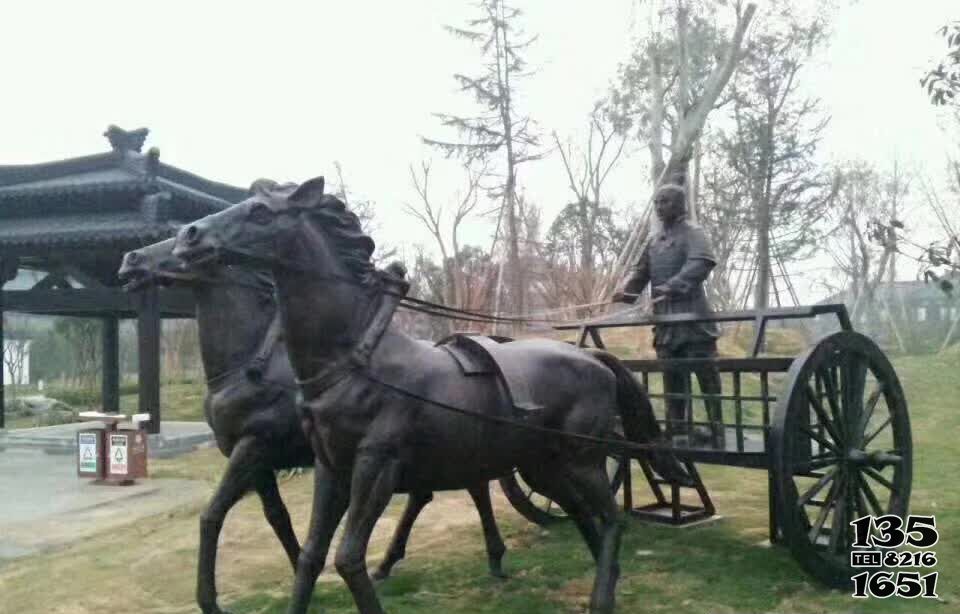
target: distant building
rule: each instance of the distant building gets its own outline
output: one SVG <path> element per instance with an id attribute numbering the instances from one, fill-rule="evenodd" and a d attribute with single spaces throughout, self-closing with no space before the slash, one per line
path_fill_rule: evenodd
<path id="1" fill-rule="evenodd" d="M 856 329 L 872 337 L 885 349 L 896 351 L 902 350 L 912 353 L 935 352 L 945 346 L 960 343 L 960 279 L 953 282 L 958 289 L 949 294 L 940 289 L 937 284 L 920 281 L 900 281 L 893 284 L 883 284 L 874 291 L 873 301 L 864 296 L 853 324 Z M 821 303 L 845 303 L 852 314 L 854 307 L 854 299 L 845 290 L 826 299 Z"/>

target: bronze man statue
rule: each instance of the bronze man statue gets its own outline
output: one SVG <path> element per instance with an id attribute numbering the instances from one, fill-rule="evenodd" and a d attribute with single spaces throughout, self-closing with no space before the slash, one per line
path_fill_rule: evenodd
<path id="1" fill-rule="evenodd" d="M 654 314 L 707 313 L 711 311 L 703 283 L 717 262 L 703 230 L 687 221 L 686 195 L 684 188 L 678 185 L 665 185 L 658 190 L 654 199 L 655 210 L 662 226 L 655 234 L 640 257 L 622 291 L 614 295 L 614 301 L 631 302 L 650 283 Z M 703 323 L 661 325 L 654 327 L 654 345 L 658 358 L 714 358 L 717 354 L 716 340 L 720 332 L 715 322 Z M 668 435 L 691 435 L 697 443 L 704 443 L 723 448 L 723 433 L 720 400 L 707 399 L 705 403 L 711 427 L 697 426 L 692 433 L 688 433 L 685 413 L 687 404 L 686 399 L 679 397 L 667 397 Z M 710 364 L 695 369 L 702 393 L 720 395 L 721 382 L 718 370 Z M 678 370 L 664 372 L 664 389 L 667 394 L 683 394 L 689 387 L 689 372 Z"/>

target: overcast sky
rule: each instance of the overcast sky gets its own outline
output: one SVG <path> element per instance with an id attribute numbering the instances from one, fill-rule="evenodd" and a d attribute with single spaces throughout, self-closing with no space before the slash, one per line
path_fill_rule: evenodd
<path id="1" fill-rule="evenodd" d="M 333 160 L 341 161 L 351 190 L 376 202 L 380 231 L 375 239 L 393 245 L 430 242 L 429 237 L 401 208 L 414 199 L 407 167 L 425 157 L 435 157 L 439 201 L 459 177 L 420 143 L 420 135 L 444 136 L 432 112 L 464 110 L 469 102 L 456 92 L 452 72 L 471 72 L 476 60 L 469 45 L 446 34 L 442 24 L 460 24 L 472 13 L 462 0 L 265 2 L 31 2 L 7 3 L 0 21 L 0 57 L 4 59 L 0 130 L 0 164 L 30 163 L 99 152 L 108 148 L 101 131 L 111 122 L 126 128 L 150 127 L 148 145 L 159 146 L 164 161 L 209 178 L 245 187 L 258 176 L 298 182 L 319 174 L 334 177 Z M 934 112 L 916 83 L 943 46 L 934 31 L 951 18 L 960 18 L 956 0 L 867 0 L 841 6 L 834 20 L 834 38 L 803 77 L 806 88 L 820 95 L 832 119 L 822 154 L 829 160 L 861 156 L 883 167 L 896 155 L 917 168 L 939 175 L 946 150 Z M 545 137 L 554 129 L 564 136 L 579 134 L 593 101 L 603 95 L 638 31 L 636 0 L 569 1 L 529 0 L 524 2 L 526 30 L 540 36 L 528 57 L 537 73 L 524 88 L 521 105 L 539 123 Z M 548 222 L 568 199 L 564 170 L 556 156 L 522 168 L 521 182 L 529 200 L 541 206 Z M 610 194 L 621 206 L 647 199 L 644 149 L 623 163 L 610 185 Z M 490 227 L 477 221 L 467 230 L 467 240 L 488 246 Z"/>

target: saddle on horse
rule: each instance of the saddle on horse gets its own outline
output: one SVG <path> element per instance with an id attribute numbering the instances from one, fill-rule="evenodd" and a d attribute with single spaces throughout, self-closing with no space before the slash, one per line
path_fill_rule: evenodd
<path id="1" fill-rule="evenodd" d="M 522 356 L 503 351 L 502 344 L 509 343 L 513 339 L 497 336 L 493 337 L 470 333 L 455 333 L 435 343 L 451 355 L 459 366 L 464 376 L 496 376 L 501 381 L 513 407 L 520 410 L 530 412 L 544 409 L 541 405 L 534 402 L 527 379 L 522 374 L 521 365 L 514 365 L 514 360 L 524 360 Z"/>

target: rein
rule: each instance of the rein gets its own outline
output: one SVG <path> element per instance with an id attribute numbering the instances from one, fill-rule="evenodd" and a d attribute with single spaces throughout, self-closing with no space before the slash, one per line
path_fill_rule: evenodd
<path id="1" fill-rule="evenodd" d="M 399 298 L 399 306 L 411 311 L 442 318 L 453 320 L 491 324 L 501 323 L 508 324 L 570 324 L 575 323 L 569 320 L 514 316 L 503 316 L 481 311 L 469 310 L 406 296 L 405 292 L 399 292 L 381 287 L 381 293 Z M 364 283 L 350 276 L 334 274 L 317 275 L 310 267 L 297 261 L 273 256 L 273 261 L 286 267 L 304 273 L 310 273 L 315 280 L 336 282 L 366 288 Z M 255 253 L 245 249 L 232 247 L 224 251 L 258 260 L 264 260 Z M 609 301 L 567 307 L 563 310 L 614 305 L 616 303 Z"/>
<path id="2" fill-rule="evenodd" d="M 467 416 L 484 421 L 508 426 L 542 434 L 581 441 L 591 445 L 609 448 L 621 453 L 638 452 L 644 453 L 668 450 L 673 445 L 668 442 L 659 443 L 640 443 L 627 440 L 599 437 L 577 433 L 531 424 L 514 419 L 480 413 L 431 399 L 375 377 L 365 370 L 357 368 L 354 373 L 374 384 L 404 396 L 449 412 Z"/>

